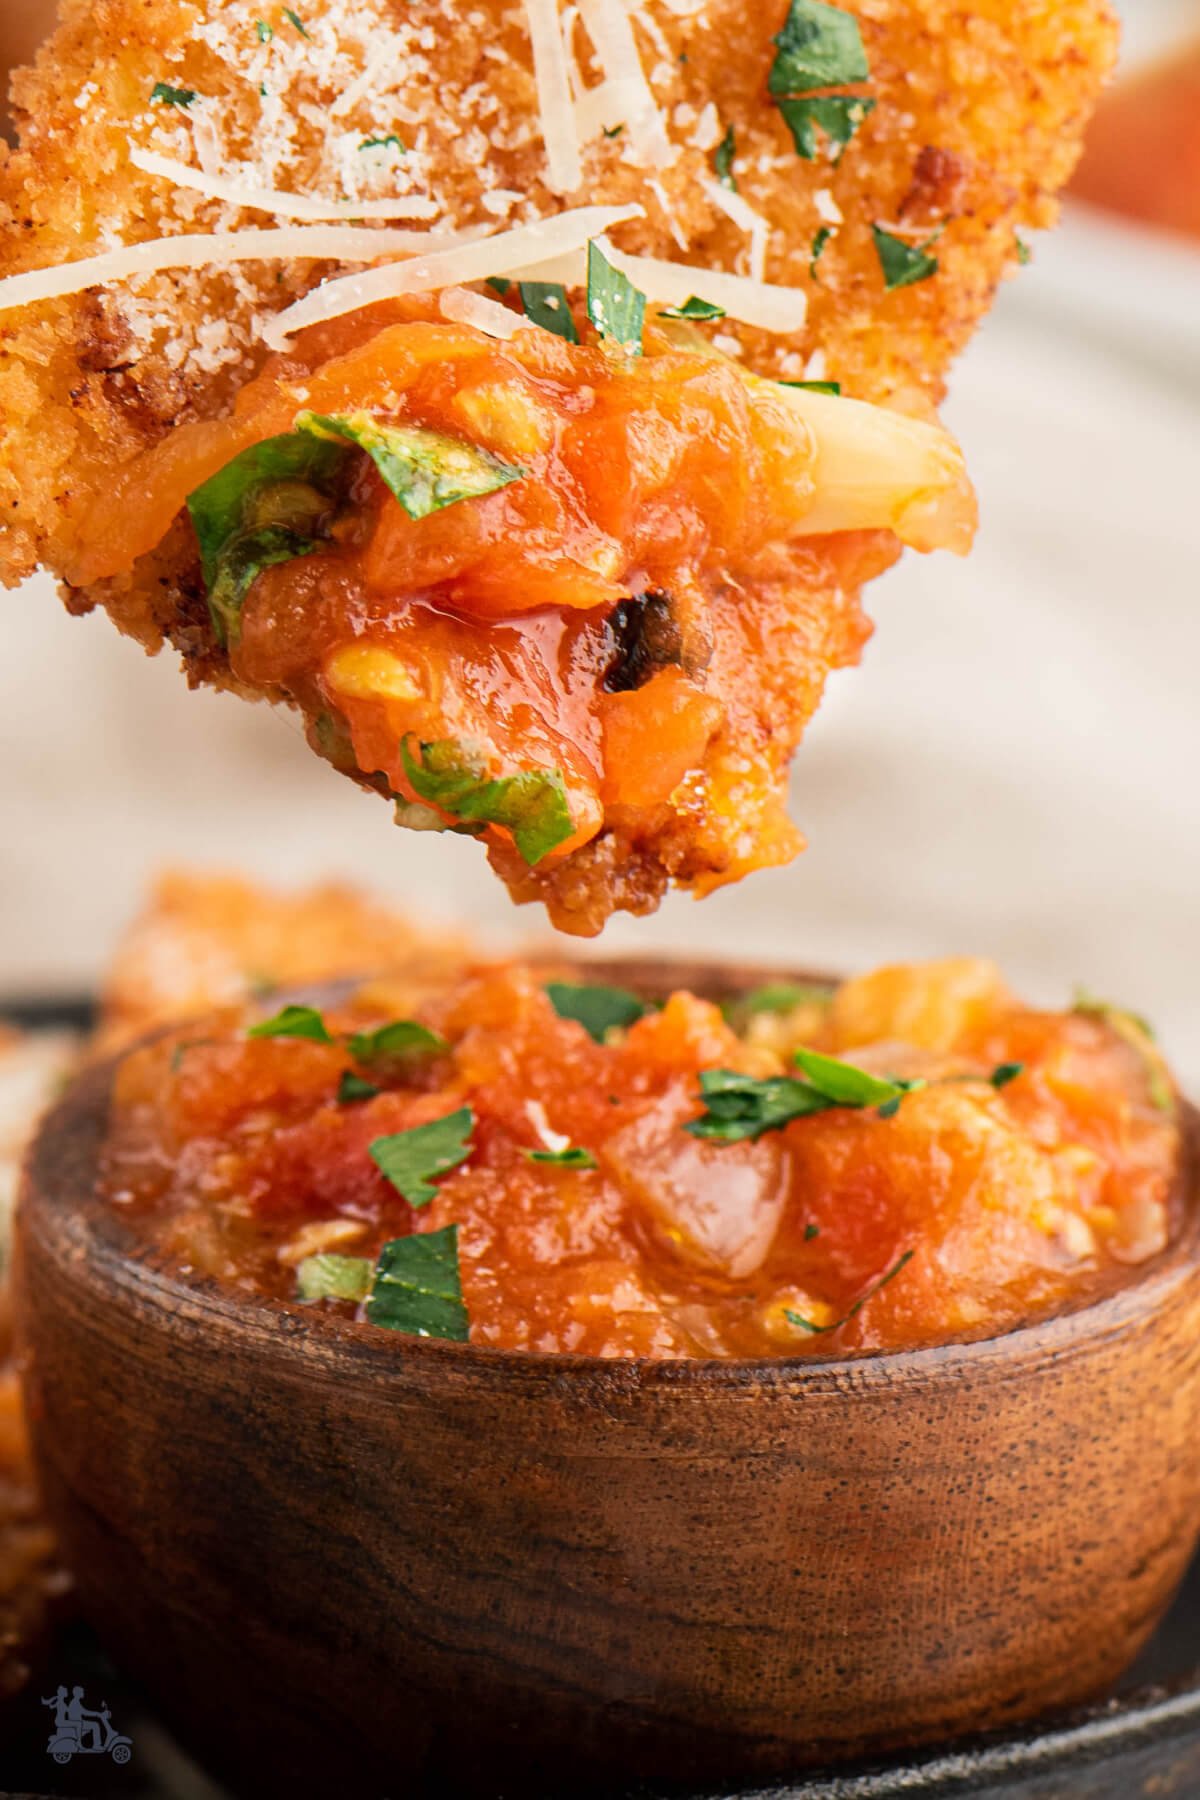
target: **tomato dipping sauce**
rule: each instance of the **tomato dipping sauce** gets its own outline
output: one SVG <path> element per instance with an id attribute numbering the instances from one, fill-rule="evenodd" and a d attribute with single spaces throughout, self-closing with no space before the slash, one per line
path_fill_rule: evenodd
<path id="1" fill-rule="evenodd" d="M 191 548 L 184 609 L 194 674 L 298 707 L 312 748 L 340 772 L 392 800 L 399 825 L 477 836 L 518 901 L 542 899 L 560 930 L 594 935 L 614 910 L 653 911 L 670 881 L 700 893 L 795 856 L 803 841 L 785 812 L 787 765 L 833 671 L 856 663 L 869 634 L 858 591 L 910 546 L 966 550 L 976 510 L 957 446 L 932 422 L 824 391 L 755 377 L 684 322 L 655 318 L 634 355 L 601 341 L 563 308 L 572 342 L 476 295 L 517 331 L 505 340 L 445 319 L 432 298 L 390 302 L 311 329 L 243 388 L 228 417 L 182 424 L 129 465 L 77 519 L 76 583 L 127 575 L 139 558 Z"/>
<path id="2" fill-rule="evenodd" d="M 117 1067 L 101 1187 L 165 1265 L 279 1301 L 329 1307 L 379 1326 L 515 1349 L 627 1357 L 762 1357 L 895 1349 L 994 1333 L 1111 1288 L 1166 1246 L 1178 1221 L 1180 1144 L 1175 1091 L 1148 1029 L 1135 1016 L 1090 999 L 1065 1012 L 1034 1011 L 1011 996 L 990 963 L 959 959 L 883 969 L 828 990 L 782 984 L 716 1003 L 683 990 L 657 1005 L 578 973 L 561 982 L 521 963 L 470 967 L 451 979 L 375 981 L 324 1008 L 222 1015 L 132 1050 Z"/>

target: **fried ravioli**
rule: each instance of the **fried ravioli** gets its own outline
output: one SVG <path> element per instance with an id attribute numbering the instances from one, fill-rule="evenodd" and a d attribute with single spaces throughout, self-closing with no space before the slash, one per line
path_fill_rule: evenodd
<path id="1" fill-rule="evenodd" d="M 145 243 L 144 271 L 17 307 L 0 294 L 0 573 L 15 582 L 41 563 L 63 579 L 72 610 L 101 605 L 148 650 L 172 642 L 191 677 L 298 706 L 319 754 L 392 800 L 401 823 L 478 834 L 517 899 L 542 899 L 560 928 L 594 933 L 613 910 L 651 911 L 671 880 L 699 893 L 792 856 L 803 843 L 783 808 L 788 763 L 832 670 L 856 661 L 869 632 L 858 592 L 902 547 L 965 549 L 974 515 L 959 453 L 931 419 L 948 364 L 1019 257 L 1020 232 L 1047 226 L 1114 47 L 1114 24 L 1100 1 L 824 5 L 793 0 L 748 19 L 735 0 L 591 0 L 560 15 L 541 0 L 460 8 L 321 0 L 299 11 L 111 0 L 66 7 L 58 33 L 14 89 L 23 144 L 0 169 L 0 271 L 9 276 Z M 165 267 L 156 240 L 208 236 L 188 267 Z M 376 305 L 382 257 L 409 273 Z M 376 265 L 339 302 L 354 256 Z M 545 257 L 520 233 L 545 221 Z M 234 233 L 278 232 L 256 251 Z"/>

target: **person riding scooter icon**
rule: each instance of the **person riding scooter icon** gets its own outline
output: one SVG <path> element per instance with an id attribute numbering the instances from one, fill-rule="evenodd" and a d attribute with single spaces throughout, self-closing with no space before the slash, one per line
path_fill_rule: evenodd
<path id="1" fill-rule="evenodd" d="M 83 1686 L 75 1685 L 69 1700 L 65 1685 L 60 1685 L 52 1699 L 43 1699 L 43 1704 L 54 1711 L 54 1730 L 47 1747 L 48 1753 L 60 1764 L 67 1764 L 75 1754 L 111 1754 L 115 1762 L 123 1764 L 129 1760 L 132 1748 L 131 1740 L 113 1729 L 109 1709 L 103 1703 L 97 1711 L 85 1705 Z"/>

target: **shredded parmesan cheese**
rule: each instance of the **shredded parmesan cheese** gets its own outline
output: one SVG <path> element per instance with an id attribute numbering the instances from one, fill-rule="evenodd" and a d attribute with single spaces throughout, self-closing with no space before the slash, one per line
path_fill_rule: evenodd
<path id="1" fill-rule="evenodd" d="M 328 281 L 266 322 L 262 334 L 270 349 L 282 349 L 292 334 L 316 322 L 334 318 L 374 302 L 404 294 L 425 293 L 494 276 L 509 275 L 534 263 L 584 249 L 589 241 L 613 226 L 643 214 L 639 205 L 620 207 L 580 207 L 496 234 L 358 274 Z"/>
<path id="2" fill-rule="evenodd" d="M 486 335 L 503 340 L 511 339 L 518 331 L 542 329 L 531 320 L 496 301 L 462 287 L 453 287 L 443 291 L 439 299 L 440 311 L 447 320 L 476 328 Z"/>
<path id="3" fill-rule="evenodd" d="M 654 301 L 679 307 L 695 294 L 721 307 L 730 318 L 772 332 L 793 334 L 803 329 L 807 313 L 807 296 L 803 290 L 769 283 L 722 271 L 660 259 L 629 255 L 614 248 L 606 238 L 599 240 L 609 260 Z M 585 259 L 576 249 L 526 265 L 508 268 L 505 273 L 527 280 L 556 281 L 568 286 L 582 286 L 586 278 Z"/>
<path id="4" fill-rule="evenodd" d="M 149 240 L 65 264 L 25 272 L 0 279 L 0 311 L 70 295 L 95 286 L 172 269 L 191 269 L 267 260 L 369 263 L 390 256 L 411 256 L 426 249 L 441 252 L 474 237 L 470 232 L 435 233 L 386 227 L 360 228 L 332 225 L 296 226 L 217 233 L 189 233 Z M 616 209 L 594 209 L 610 216 Z"/>
<path id="5" fill-rule="evenodd" d="M 547 186 L 561 194 L 572 193 L 580 187 L 582 172 L 566 50 L 558 9 L 558 0 L 524 0 L 531 40 L 537 97 L 548 166 Z"/>
<path id="6" fill-rule="evenodd" d="M 438 216 L 438 205 L 426 196 L 397 196 L 386 199 L 337 201 L 242 185 L 234 178 L 207 174 L 177 160 L 135 147 L 130 150 L 130 162 L 139 169 L 228 204 L 272 213 L 278 216 L 309 221 L 341 219 L 385 219 L 395 217 L 430 220 Z"/>
<path id="7" fill-rule="evenodd" d="M 750 236 L 750 271 L 752 279 L 761 283 L 764 277 L 766 250 L 770 229 L 768 222 L 746 202 L 742 196 L 720 183 L 706 178 L 702 183 L 705 194 L 714 205 Z"/>
<path id="8" fill-rule="evenodd" d="M 643 165 L 659 170 L 672 165 L 677 153 L 671 143 L 641 61 L 625 0 L 579 0 L 579 11 L 611 88 L 627 97 L 622 119 L 636 154 Z"/>

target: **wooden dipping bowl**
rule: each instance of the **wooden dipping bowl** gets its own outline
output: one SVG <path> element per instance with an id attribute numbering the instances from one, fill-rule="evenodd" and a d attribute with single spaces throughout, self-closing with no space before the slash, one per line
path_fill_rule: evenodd
<path id="1" fill-rule="evenodd" d="M 1108 1296 L 993 1339 L 836 1360 L 610 1361 L 395 1337 L 309 1308 L 268 1303 L 157 1267 L 93 1183 L 109 1105 L 111 1065 L 86 1072 L 44 1122 L 29 1163 L 18 1225 L 18 1296 L 33 1439 L 46 1497 L 90 1620 L 186 1744 L 249 1792 L 558 1796 L 639 1779 L 735 1783 L 1015 1721 L 1102 1693 L 1152 1632 L 1188 1562 L 1200 1524 L 1200 1209 L 1192 1204 L 1175 1245 Z M 655 995 L 683 982 L 718 996 L 764 979 L 764 971 L 623 962 L 598 971 Z M 1188 1113 L 1185 1181 L 1196 1192 L 1197 1117 Z"/>

